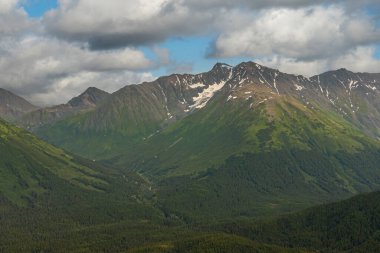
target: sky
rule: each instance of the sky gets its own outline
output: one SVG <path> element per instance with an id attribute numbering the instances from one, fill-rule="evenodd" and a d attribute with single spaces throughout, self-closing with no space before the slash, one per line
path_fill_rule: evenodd
<path id="1" fill-rule="evenodd" d="M 198 73 L 208 71 L 217 61 L 235 65 L 243 61 L 253 61 L 289 73 L 311 76 L 333 69 L 344 68 L 357 72 L 380 72 L 380 0 L 374 0 L 227 0 L 30 0 L 0 0 L 0 86 L 26 98 L 34 104 L 42 106 L 64 103 L 90 86 L 113 92 L 127 85 L 150 81 L 160 76 L 175 73 Z"/>

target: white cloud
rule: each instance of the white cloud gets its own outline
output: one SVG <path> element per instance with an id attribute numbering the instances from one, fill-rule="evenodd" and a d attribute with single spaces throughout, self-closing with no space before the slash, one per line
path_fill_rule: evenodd
<path id="1" fill-rule="evenodd" d="M 276 56 L 267 58 L 259 59 L 258 58 L 257 62 L 262 65 L 274 68 L 286 73 L 294 74 L 299 75 L 299 74 L 310 77 L 311 76 L 322 73 L 328 69 L 328 60 L 299 61 L 291 58 Z"/>
<path id="2" fill-rule="evenodd" d="M 15 9 L 18 3 L 18 0 L 0 0 L 0 14 L 8 13 Z"/>
<path id="3" fill-rule="evenodd" d="M 212 56 L 217 57 L 234 57 L 238 56 L 251 57 L 262 64 L 276 68 L 288 73 L 301 74 L 308 76 L 315 75 L 327 70 L 343 67 L 357 71 L 368 71 L 379 72 L 378 61 L 374 57 L 374 49 L 373 44 L 380 42 L 380 30 L 369 16 L 358 11 L 349 13 L 342 5 L 332 5 L 328 6 L 317 6 L 293 9 L 285 8 L 278 8 L 262 11 L 256 16 L 249 12 L 234 12 L 227 24 L 221 23 L 224 28 L 214 42 Z"/>
<path id="4" fill-rule="evenodd" d="M 5 38 L 3 37 L 13 36 L 26 31 L 31 28 L 36 22 L 29 20 L 27 15 L 23 9 L 18 7 L 18 0 L 0 0 L 0 39 Z"/>
<path id="5" fill-rule="evenodd" d="M 141 51 L 131 48 L 98 52 L 91 51 L 71 43 L 54 39 L 43 37 L 29 36 L 23 38 L 18 41 L 12 41 L 8 43 L 3 43 L 3 52 L 0 56 L 0 82 L 2 87 L 11 89 L 22 95 L 28 95 L 32 97 L 48 98 L 56 95 L 51 94 L 46 96 L 46 92 L 58 92 L 58 99 L 48 100 L 41 100 L 40 103 L 60 103 L 66 101 L 67 95 L 71 96 L 74 90 L 76 92 L 86 89 L 85 85 L 105 87 L 104 80 L 108 80 L 110 86 L 120 88 L 128 82 L 139 80 L 140 76 L 148 77 L 146 74 L 139 74 L 139 71 L 149 68 L 155 64 L 147 59 Z M 73 89 L 73 83 L 76 79 L 78 88 Z M 122 83 L 118 76 L 126 78 Z M 130 71 L 137 71 L 135 75 Z M 71 85 L 64 85 L 69 82 Z M 39 94 L 44 94 L 44 96 L 39 96 Z M 99 78 L 98 82 L 95 77 Z M 91 80 L 91 82 L 85 80 Z"/>
<path id="6" fill-rule="evenodd" d="M 281 1 L 255 0 L 257 1 L 245 0 L 230 1 L 224 0 L 212 0 L 208 1 L 192 0 L 140 0 L 130 1 L 120 0 L 104 1 L 82 0 L 60 0 L 60 9 L 50 12 L 45 18 L 45 23 L 48 31 L 58 37 L 73 41 L 88 42 L 92 49 L 104 49 L 160 42 L 172 36 L 182 36 L 202 34 L 215 31 L 221 21 L 226 19 L 231 12 L 244 8 L 261 9 L 280 5 L 293 7 L 316 4 L 327 1 L 322 0 L 316 1 L 287 0 Z"/>
<path id="7" fill-rule="evenodd" d="M 352 71 L 357 72 L 367 72 L 380 73 L 380 60 L 374 57 L 376 51 L 375 47 L 359 47 L 338 58 L 333 60 L 330 65 L 332 69 L 346 68 Z"/>
<path id="8" fill-rule="evenodd" d="M 372 45 L 367 47 L 360 47 L 350 50 L 343 55 L 336 57 L 306 61 L 301 61 L 291 58 L 276 56 L 266 58 L 258 59 L 257 62 L 263 65 L 278 69 L 284 72 L 294 74 L 301 74 L 309 77 L 330 70 L 345 68 L 355 72 L 368 72 L 379 73 L 380 67 L 380 60 L 375 58 L 375 53 L 376 49 Z"/>
<path id="9" fill-rule="evenodd" d="M 54 38 L 43 32 L 43 19 L 30 19 L 17 1 L 0 0 L 0 86 L 28 98 L 33 102 L 40 105 L 62 103 L 83 91 L 89 86 L 95 86 L 110 91 L 114 91 L 128 84 L 153 79 L 152 74 L 146 71 L 170 63 L 170 56 L 168 51 L 156 46 L 152 48 L 153 54 L 153 60 L 147 58 L 143 52 L 133 47 L 123 47 L 119 49 L 96 51 L 89 50 L 85 43 L 67 41 Z M 100 17 L 105 9 L 110 8 L 101 1 L 96 1 L 99 5 L 97 11 L 91 12 L 84 11 L 83 15 L 88 14 L 88 18 L 93 15 Z M 152 5 L 139 6 L 143 14 L 150 15 Z M 62 9 L 68 8 L 74 1 L 61 1 Z M 132 9 L 128 9 L 128 15 L 138 18 Z M 115 6 L 122 11 L 127 11 L 125 7 Z"/>
<path id="10" fill-rule="evenodd" d="M 239 56 L 266 57 L 274 55 L 280 55 L 284 57 L 293 58 L 300 60 L 312 60 L 334 56 L 338 56 L 355 47 L 372 43 L 380 40 L 380 30 L 370 21 L 368 17 L 357 15 L 348 15 L 343 8 L 332 6 L 330 7 L 316 7 L 296 9 L 275 9 L 263 12 L 257 17 L 251 17 L 251 21 L 244 20 L 244 23 L 236 24 L 232 29 L 224 30 L 218 37 L 215 42 L 214 49 L 215 56 L 228 57 Z"/>
<path id="11" fill-rule="evenodd" d="M 77 73 L 58 79 L 53 79 L 51 83 L 45 89 L 38 92 L 24 94 L 24 97 L 36 105 L 50 105 L 67 102 L 67 101 L 83 92 L 88 87 L 95 87 L 109 92 L 113 92 L 128 84 L 137 84 L 146 81 L 151 81 L 155 78 L 151 73 L 147 72 L 139 73 L 127 71 L 120 73 L 121 72 L 115 73 L 112 72 L 108 73 L 84 72 Z"/>
<path id="12" fill-rule="evenodd" d="M 122 47 L 126 45 L 137 45 L 155 42 L 163 40 L 172 35 L 182 35 L 199 32 L 201 25 L 209 15 L 204 16 L 197 13 L 192 13 L 190 9 L 185 6 L 182 1 L 166 0 L 145 0 L 127 1 L 123 0 L 103 1 L 81 0 L 65 0 L 60 2 L 61 8 L 55 11 L 51 11 L 45 18 L 45 23 L 48 31 L 53 34 L 61 38 L 75 41 L 88 42 L 93 49 L 104 49 Z M 192 26 L 197 23 L 199 26 Z"/>

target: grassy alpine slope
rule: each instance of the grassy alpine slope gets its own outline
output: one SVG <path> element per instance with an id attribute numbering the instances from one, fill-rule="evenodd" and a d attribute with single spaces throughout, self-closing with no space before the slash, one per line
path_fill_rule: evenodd
<path id="1" fill-rule="evenodd" d="M 323 111 L 314 105 L 305 106 L 291 97 L 279 96 L 263 103 L 258 97 L 254 100 L 238 99 L 227 101 L 227 95 L 220 94 L 203 109 L 170 126 L 160 133 L 152 137 L 132 152 L 108 162 L 136 170 L 158 182 L 158 198 L 164 209 L 169 210 L 190 221 L 270 215 L 298 210 L 318 203 L 340 199 L 359 193 L 379 189 L 380 170 L 378 165 L 379 144 L 359 131 L 349 123 L 337 115 Z"/>

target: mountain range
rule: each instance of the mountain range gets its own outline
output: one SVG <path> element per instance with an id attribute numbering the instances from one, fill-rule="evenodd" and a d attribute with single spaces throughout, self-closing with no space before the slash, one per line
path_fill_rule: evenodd
<path id="1" fill-rule="evenodd" d="M 324 116 L 329 113 L 338 120 L 345 121 L 371 137 L 378 138 L 379 120 L 379 74 L 354 73 L 344 69 L 329 72 L 309 78 L 287 74 L 260 65 L 252 62 L 246 62 L 233 67 L 221 63 L 217 64 L 208 72 L 195 75 L 173 75 L 160 78 L 153 82 L 127 86 L 110 95 L 97 90 L 98 98 L 91 103 L 75 105 L 71 101 L 65 105 L 39 110 L 28 114 L 20 119 L 19 123 L 32 129 L 38 136 L 52 143 L 91 159 L 104 159 L 113 157 L 127 152 L 144 139 L 149 139 L 172 124 L 200 111 L 204 111 L 211 107 L 214 100 L 220 100 L 220 106 L 246 101 L 247 107 L 252 107 L 254 112 L 258 108 L 276 103 L 280 100 L 291 100 L 301 108 L 315 112 L 321 112 Z M 95 93 L 95 90 L 89 90 L 81 95 Z"/>
<path id="2" fill-rule="evenodd" d="M 127 86 L 111 94 L 91 87 L 65 104 L 47 108 L 21 107 L 26 101 L 10 93 L 15 108 L 26 108 L 16 113 L 8 113 L 6 119 L 36 134 L 42 141 L 22 129 L 1 120 L 3 150 L 0 168 L 4 179 L 0 186 L 2 202 L 11 221 L 6 227 L 10 229 L 17 220 L 12 212 L 37 206 L 37 210 L 45 216 L 52 217 L 52 212 L 46 212 L 47 203 L 53 203 L 52 211 L 61 208 L 68 201 L 76 206 L 66 207 L 51 224 L 67 219 L 72 225 L 67 229 L 82 229 L 87 234 L 96 234 L 95 230 L 108 228 L 120 245 L 115 247 L 122 252 L 127 252 L 127 248 L 142 245 L 129 241 L 123 244 L 121 236 L 150 232 L 146 241 L 151 245 L 140 248 L 133 248 L 131 252 L 177 252 L 200 245 L 209 249 L 210 244 L 226 247 L 242 246 L 241 252 L 249 252 L 260 247 L 265 252 L 301 252 L 354 250 L 363 244 L 377 248 L 377 239 L 370 242 L 363 240 L 354 245 L 341 246 L 331 243 L 326 249 L 318 242 L 303 243 L 282 238 L 279 234 L 284 233 L 306 240 L 326 240 L 319 234 L 312 234 L 306 224 L 299 225 L 292 215 L 288 221 L 298 229 L 277 227 L 276 222 L 282 224 L 283 220 L 263 225 L 263 230 L 254 225 L 248 229 L 239 223 L 247 220 L 270 219 L 318 204 L 335 201 L 380 189 L 380 131 L 380 74 L 356 73 L 343 69 L 328 72 L 308 78 L 300 75 L 287 74 L 252 62 L 244 62 L 236 66 L 218 63 L 208 72 L 197 74 L 175 74 L 140 84 Z M 314 208 L 316 215 L 304 214 L 317 224 L 326 224 L 317 216 L 327 213 L 328 207 Z M 84 251 L 93 249 L 108 240 L 100 235 L 99 243 L 91 243 Z M 84 238 L 74 238 L 65 234 L 76 245 L 83 245 Z M 94 212 L 88 217 L 78 216 L 78 212 Z M 10 106 L 0 100 L 1 111 Z M 62 243 L 54 234 L 55 248 Z M 194 229 L 203 231 L 199 237 L 195 236 Z M 112 223 L 122 221 L 123 229 Z M 27 241 L 34 241 L 30 235 L 24 234 Z M 229 222 L 239 222 L 237 227 L 231 226 Z M 178 232 L 180 240 L 172 241 Z M 339 213 L 345 211 L 337 203 Z M 168 241 L 167 246 L 156 242 Z M 3 235 L 12 231 L 3 229 Z M 76 227 L 75 221 L 84 226 Z"/>
<path id="3" fill-rule="evenodd" d="M 73 98 L 65 104 L 50 107 L 42 108 L 37 109 L 23 115 L 15 121 L 19 123 L 25 128 L 32 131 L 37 128 L 42 126 L 46 124 L 52 124 L 60 120 L 70 116 L 75 115 L 82 113 L 88 112 L 95 109 L 97 105 L 106 99 L 110 94 L 94 87 L 91 87 L 78 96 Z"/>

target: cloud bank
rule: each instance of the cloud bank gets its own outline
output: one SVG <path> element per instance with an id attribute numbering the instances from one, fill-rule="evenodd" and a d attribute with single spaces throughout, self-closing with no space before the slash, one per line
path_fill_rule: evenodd
<path id="1" fill-rule="evenodd" d="M 28 17 L 18 0 L 0 0 L 0 86 L 11 90 L 39 104 L 53 104 L 65 102 L 91 85 L 109 91 L 117 90 L 125 85 L 153 79 L 152 71 L 165 67 L 167 72 L 176 71 L 192 71 L 191 64 L 177 64 L 170 55 L 170 48 L 162 48 L 161 43 L 173 38 L 184 38 L 199 36 L 209 36 L 212 44 L 203 46 L 210 49 L 207 57 L 215 58 L 215 61 L 222 59 L 246 57 L 286 72 L 311 75 L 339 67 L 345 67 L 354 71 L 379 72 L 380 66 L 379 60 L 374 57 L 380 46 L 380 35 L 379 20 L 380 2 L 373 0 L 329 0 L 301 0 L 239 0 L 235 1 L 219 0 L 114 0 L 105 1 L 83 0 L 59 0 L 59 7 L 46 13 L 43 17 L 35 19 Z"/>

